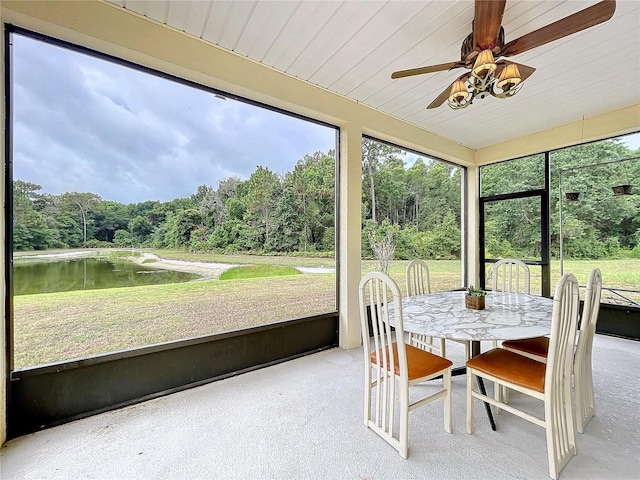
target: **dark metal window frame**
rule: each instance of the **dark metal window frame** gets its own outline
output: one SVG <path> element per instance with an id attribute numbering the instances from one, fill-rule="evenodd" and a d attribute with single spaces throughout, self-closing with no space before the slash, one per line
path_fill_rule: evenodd
<path id="1" fill-rule="evenodd" d="M 533 265 L 542 265 L 542 296 L 551 297 L 550 273 L 550 225 L 551 217 L 550 200 L 551 168 L 551 155 L 555 152 L 579 145 L 574 145 L 569 147 L 565 147 L 538 153 L 543 153 L 545 157 L 545 188 L 531 191 L 488 196 L 484 197 L 479 194 L 480 217 L 479 226 L 479 250 L 481 282 L 482 287 L 486 289 L 486 263 L 496 263 L 497 259 L 485 258 L 485 237 L 484 214 L 487 203 L 518 198 L 531 198 L 539 195 L 541 203 L 541 261 L 525 261 L 525 263 Z M 640 308 L 601 303 L 596 332 L 603 334 L 636 340 L 640 340 Z M 619 138 L 628 135 L 640 132 L 630 132 L 625 134 L 580 144 L 585 145 L 592 143 Z M 480 172 L 480 187 L 479 192 L 481 192 L 482 166 Z M 507 161 L 516 160 L 522 157 L 506 160 Z"/>
<path id="2" fill-rule="evenodd" d="M 486 281 L 486 263 L 494 263 L 500 259 L 486 258 L 486 244 L 485 215 L 487 204 L 509 200 L 529 198 L 540 198 L 541 226 L 540 238 L 541 246 L 541 255 L 539 261 L 523 260 L 525 264 L 542 266 L 542 296 L 551 297 L 551 290 L 550 225 L 550 153 L 545 151 L 543 160 L 544 164 L 544 187 L 540 189 L 484 196 L 480 195 L 479 200 L 479 244 L 480 282 L 482 288 L 487 288 Z M 482 166 L 480 172 L 480 185 L 479 192 L 482 191 Z M 505 161 L 518 160 L 517 158 Z"/>
<path id="3" fill-rule="evenodd" d="M 12 81 L 12 34 L 18 34 L 160 77 L 184 85 L 333 129 L 336 137 L 334 223 L 340 225 L 340 157 L 340 130 L 337 126 L 269 105 L 215 89 L 107 54 L 8 24 L 4 24 L 5 58 L 5 242 L 4 246 L 6 298 L 5 305 L 5 346 L 8 438 L 14 437 L 73 420 L 278 363 L 338 345 L 340 259 L 336 248 L 335 310 L 305 317 L 242 330 L 146 346 L 79 359 L 63 361 L 14 371 L 13 312 L 13 256 L 12 233 L 13 204 Z M 335 228 L 335 245 L 340 239 L 339 229 Z"/>

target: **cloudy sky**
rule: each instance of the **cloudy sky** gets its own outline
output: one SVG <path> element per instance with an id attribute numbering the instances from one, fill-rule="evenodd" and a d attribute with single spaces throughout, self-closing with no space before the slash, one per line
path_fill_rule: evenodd
<path id="1" fill-rule="evenodd" d="M 58 194 L 72 191 L 96 193 L 104 199 L 130 203 L 152 200 L 166 201 L 191 195 L 202 183 L 217 188 L 219 180 L 235 175 L 246 180 L 259 164 L 281 174 L 288 172 L 306 154 L 335 149 L 335 130 L 233 100 L 220 100 L 210 93 L 18 35 L 14 35 L 13 48 L 14 179 L 41 184 L 43 193 Z"/>

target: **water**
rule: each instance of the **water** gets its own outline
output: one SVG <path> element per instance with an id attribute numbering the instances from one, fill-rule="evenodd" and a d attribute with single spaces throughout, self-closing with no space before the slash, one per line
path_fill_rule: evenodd
<path id="1" fill-rule="evenodd" d="M 185 282 L 199 278 L 199 275 L 151 268 L 125 260 L 116 260 L 97 258 L 81 258 L 58 261 L 14 262 L 13 276 L 14 295 L 21 295 L 111 288 L 154 285 Z"/>

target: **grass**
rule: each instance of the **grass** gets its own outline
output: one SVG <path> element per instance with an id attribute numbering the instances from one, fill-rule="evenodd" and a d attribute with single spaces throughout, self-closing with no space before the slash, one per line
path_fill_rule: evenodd
<path id="1" fill-rule="evenodd" d="M 246 278 L 240 281 L 225 281 L 209 280 L 175 284 L 18 296 L 13 298 L 15 358 L 14 363 L 16 369 L 47 363 L 239 329 L 336 310 L 335 273 Z M 595 265 L 601 268 L 605 286 L 640 290 L 640 259 L 625 260 L 565 261 L 565 272 L 573 272 L 581 284 L 585 284 L 589 272 Z M 306 266 L 334 266 L 333 260 L 316 258 L 236 255 L 229 257 L 174 253 L 175 259 L 232 263 L 240 265 L 254 264 L 265 268 L 272 263 L 279 267 Z M 433 292 L 461 288 L 461 261 L 428 261 Z M 405 293 L 404 271 L 408 261 L 396 261 L 391 264 L 390 273 Z M 532 268 L 532 293 L 539 293 L 541 286 L 540 267 Z M 375 269 L 376 261 L 364 260 L 362 264 L 362 274 Z M 559 279 L 559 264 L 553 263 L 552 286 Z"/>
<path id="2" fill-rule="evenodd" d="M 278 276 L 297 275 L 301 273 L 300 271 L 292 267 L 287 267 L 268 265 L 249 265 L 247 266 L 234 267 L 224 272 L 220 275 L 219 280 L 239 280 L 252 278 L 273 277 Z"/>
<path id="3" fill-rule="evenodd" d="M 221 282 L 214 280 L 153 286 L 79 291 L 14 297 L 14 320 L 15 368 L 52 362 L 215 333 L 235 330 L 335 310 L 335 280 L 332 274 L 315 274 L 251 279 L 235 282 Z"/>

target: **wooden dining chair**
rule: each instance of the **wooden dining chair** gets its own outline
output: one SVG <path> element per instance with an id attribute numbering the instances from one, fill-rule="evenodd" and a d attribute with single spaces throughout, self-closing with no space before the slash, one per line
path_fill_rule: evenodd
<path id="1" fill-rule="evenodd" d="M 407 266 L 405 272 L 405 277 L 408 296 L 422 295 L 431 293 L 429 268 L 425 261 L 418 259 L 413 259 Z M 438 354 L 443 357 L 446 357 L 445 339 L 437 339 L 433 337 L 409 332 L 408 337 L 409 344 L 430 352 Z"/>
<path id="2" fill-rule="evenodd" d="M 520 260 L 512 258 L 506 258 L 496 262 L 493 267 L 492 280 L 492 290 L 495 291 L 530 294 L 530 271 L 527 265 Z"/>
<path id="3" fill-rule="evenodd" d="M 513 258 L 506 258 L 498 261 L 494 264 L 492 274 L 492 290 L 505 292 L 530 294 L 530 271 L 528 267 L 523 261 Z M 495 349 L 498 345 L 498 341 L 493 341 L 492 345 Z"/>
<path id="4" fill-rule="evenodd" d="M 405 277 L 408 296 L 418 295 L 431 294 L 430 275 L 428 265 L 424 260 L 418 259 L 413 259 L 407 266 L 405 272 Z M 410 344 L 419 348 L 438 354 L 443 357 L 446 357 L 446 346 L 444 338 L 437 338 L 409 332 L 408 336 L 408 340 Z M 471 349 L 469 341 L 457 340 L 450 340 L 465 345 L 465 359 L 471 358 Z"/>
<path id="5" fill-rule="evenodd" d="M 576 334 L 579 309 L 579 287 L 575 276 L 569 273 L 562 276 L 555 290 L 549 350 L 546 364 L 501 348 L 494 349 L 474 357 L 467 362 L 467 432 L 472 435 L 474 428 L 474 397 L 545 428 L 546 432 L 547 450 L 550 477 L 556 480 L 562 469 L 577 452 L 575 438 L 575 427 L 571 402 L 571 389 L 570 384 L 573 350 Z M 505 387 L 544 401 L 544 416 L 540 418 L 518 409 L 513 406 L 475 391 L 474 386 L 477 376 L 495 383 L 498 388 Z"/>
<path id="6" fill-rule="evenodd" d="M 589 421 L 595 414 L 595 404 L 593 388 L 592 363 L 592 349 L 600 306 L 602 283 L 601 271 L 597 268 L 593 268 L 589 275 L 586 288 L 585 298 L 573 363 L 573 374 L 577 429 L 579 433 L 584 433 L 584 429 Z M 529 339 L 503 341 L 502 347 L 506 349 L 544 363 L 547 362 L 549 343 L 549 337 L 537 337 Z"/>
<path id="7" fill-rule="evenodd" d="M 439 398 L 444 398 L 444 427 L 447 432 L 452 433 L 451 406 L 451 376 L 452 362 L 442 357 L 406 344 L 404 335 L 402 309 L 402 298 L 397 284 L 387 275 L 381 272 L 370 272 L 361 279 L 359 286 L 359 303 L 365 367 L 364 425 L 374 431 L 390 444 L 406 459 L 408 454 L 408 416 L 409 412 Z M 443 383 L 435 382 L 428 389 L 431 394 L 409 404 L 409 387 L 437 377 L 443 376 Z"/>

